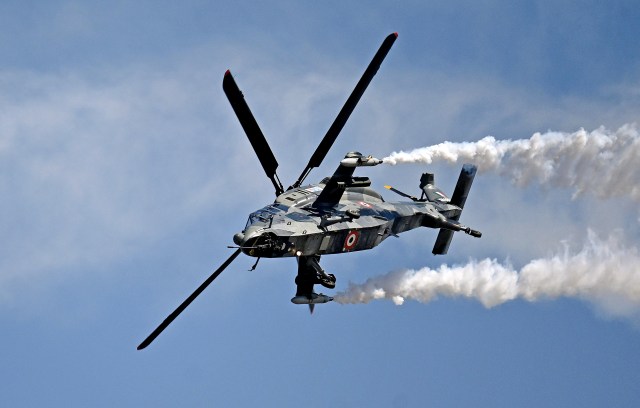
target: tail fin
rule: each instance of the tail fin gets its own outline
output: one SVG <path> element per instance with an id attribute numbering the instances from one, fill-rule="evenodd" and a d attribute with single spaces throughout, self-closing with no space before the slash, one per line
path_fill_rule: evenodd
<path id="1" fill-rule="evenodd" d="M 463 209 L 468 196 L 468 194 L 478 168 L 472 164 L 464 164 L 459 177 L 452 197 L 451 198 L 450 203 Z M 454 231 L 446 229 L 441 229 L 438 235 L 432 251 L 433 255 L 446 254 L 453 237 Z M 454 221 L 458 221 L 460 217 L 460 213 L 451 219 Z"/>

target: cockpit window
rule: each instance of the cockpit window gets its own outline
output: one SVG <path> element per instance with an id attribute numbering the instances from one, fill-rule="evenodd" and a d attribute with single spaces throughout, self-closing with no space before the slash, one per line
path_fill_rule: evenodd
<path id="1" fill-rule="evenodd" d="M 272 204 L 250 214 L 247 222 L 245 226 L 245 230 L 251 225 L 257 223 L 265 223 L 269 222 L 272 217 L 279 213 L 286 211 L 287 207 L 283 205 L 277 204 Z"/>
<path id="2" fill-rule="evenodd" d="M 260 210 L 249 215 L 249 218 L 245 227 L 245 229 L 251 225 L 260 222 L 266 222 L 268 221 L 270 216 L 267 212 Z"/>

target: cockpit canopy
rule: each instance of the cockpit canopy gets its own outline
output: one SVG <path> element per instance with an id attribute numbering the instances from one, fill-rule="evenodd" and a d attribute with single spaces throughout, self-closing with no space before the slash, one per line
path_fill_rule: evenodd
<path id="1" fill-rule="evenodd" d="M 287 207 L 281 204 L 272 204 L 250 214 L 247 222 L 243 231 L 245 231 L 250 225 L 261 224 L 265 225 L 269 223 L 275 215 L 282 213 L 287 211 Z"/>

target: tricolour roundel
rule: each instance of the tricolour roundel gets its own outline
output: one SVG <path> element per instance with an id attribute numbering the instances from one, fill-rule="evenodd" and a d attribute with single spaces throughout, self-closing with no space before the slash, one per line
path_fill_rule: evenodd
<path id="1" fill-rule="evenodd" d="M 344 250 L 349 251 L 353 250 L 355 247 L 358 241 L 359 235 L 360 235 L 358 231 L 353 230 L 348 233 L 344 243 Z"/>

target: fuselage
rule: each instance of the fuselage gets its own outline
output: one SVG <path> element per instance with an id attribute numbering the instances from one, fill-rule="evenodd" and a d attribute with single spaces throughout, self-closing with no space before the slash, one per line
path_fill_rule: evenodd
<path id="1" fill-rule="evenodd" d="M 438 228 L 461 211 L 459 207 L 445 203 L 424 201 L 416 202 L 386 202 L 379 193 L 369 187 L 347 187 L 338 204 L 327 208 L 317 208 L 312 206 L 325 186 L 321 183 L 317 185 L 309 185 L 289 190 L 277 197 L 274 203 L 252 213 L 243 231 L 234 236 L 234 242 L 239 245 L 244 253 L 250 256 L 271 258 L 278 257 L 322 255 L 358 251 L 374 248 L 387 238 L 422 226 Z"/>

